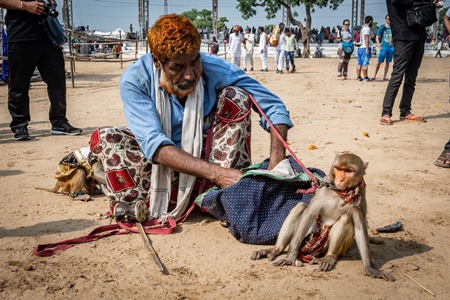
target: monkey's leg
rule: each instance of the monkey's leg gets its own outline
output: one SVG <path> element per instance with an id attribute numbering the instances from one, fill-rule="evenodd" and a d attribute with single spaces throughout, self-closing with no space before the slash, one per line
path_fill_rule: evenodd
<path id="1" fill-rule="evenodd" d="M 60 185 L 58 179 L 57 181 L 54 188 L 50 190 L 47 191 L 49 191 L 55 193 L 57 193 L 60 189 Z M 44 189 L 46 190 L 48 189 Z"/>
<path id="2" fill-rule="evenodd" d="M 300 202 L 291 210 L 283 224 L 278 235 L 276 244 L 274 247 L 257 251 L 254 252 L 251 258 L 253 260 L 262 259 L 260 258 L 267 257 L 271 262 L 282 253 L 291 240 L 293 235 L 296 231 L 298 227 L 301 215 L 307 206 L 302 202 Z"/>
<path id="3" fill-rule="evenodd" d="M 97 161 L 92 164 L 93 173 L 93 177 L 97 182 L 106 184 L 106 176 L 103 167 L 100 162 L 97 162 Z"/>
<path id="4" fill-rule="evenodd" d="M 326 254 L 324 257 L 315 259 L 314 262 L 319 264 L 319 269 L 322 271 L 329 271 L 333 268 L 337 261 L 338 256 L 346 251 L 352 245 L 354 238 L 354 229 L 353 224 L 350 217 L 345 214 L 340 217 L 340 218 L 332 227 L 329 233 L 327 242 L 328 246 Z"/>

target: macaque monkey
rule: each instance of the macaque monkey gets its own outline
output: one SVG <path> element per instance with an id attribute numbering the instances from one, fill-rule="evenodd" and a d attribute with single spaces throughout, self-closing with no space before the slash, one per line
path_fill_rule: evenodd
<path id="1" fill-rule="evenodd" d="M 293 265 L 302 266 L 302 261 L 298 259 L 302 254 L 300 250 L 305 237 L 309 234 L 328 227 L 329 233 L 324 246 L 319 252 L 317 257 L 313 256 L 311 262 L 319 265 L 320 271 L 329 271 L 335 266 L 338 256 L 351 247 L 355 238 L 361 256 L 366 273 L 373 278 L 382 278 L 388 281 L 396 281 L 392 274 L 383 272 L 375 268 L 372 261 L 369 246 L 369 241 L 366 218 L 367 208 L 365 193 L 366 186 L 363 179 L 367 165 L 356 155 L 349 153 L 344 153 L 336 156 L 327 179 L 324 179 L 326 187 L 318 188 L 308 207 L 303 203 L 297 204 L 291 211 L 283 224 L 274 247 L 254 252 L 251 259 L 255 260 L 265 257 L 272 261 L 282 253 L 289 243 L 289 246 L 286 257 L 273 263 L 277 266 Z"/>
<path id="2" fill-rule="evenodd" d="M 81 192 L 86 192 L 85 186 L 87 177 L 86 170 L 82 167 L 75 170 L 69 175 L 66 177 L 57 179 L 55 186 L 53 189 L 40 188 L 36 187 L 36 189 L 41 190 L 57 193 L 61 190 L 61 192 L 67 194 L 73 198 L 74 198 Z M 97 182 L 102 183 L 106 183 L 106 179 L 104 171 L 102 165 L 98 162 L 93 162 L 92 167 L 93 172 L 92 176 Z"/>
<path id="3" fill-rule="evenodd" d="M 36 189 L 41 190 L 50 191 L 48 192 L 58 193 L 61 189 L 62 193 L 67 194 L 73 198 L 77 196 L 79 192 L 85 191 L 86 176 L 86 172 L 83 168 L 79 168 L 75 170 L 71 174 L 66 177 L 57 179 L 54 189 L 49 189 L 36 187 Z"/>

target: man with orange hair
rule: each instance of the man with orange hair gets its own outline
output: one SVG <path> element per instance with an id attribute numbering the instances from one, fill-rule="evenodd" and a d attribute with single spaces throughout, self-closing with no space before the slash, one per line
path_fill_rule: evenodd
<path id="1" fill-rule="evenodd" d="M 129 128 L 104 127 L 96 130 L 91 137 L 91 151 L 95 159 L 101 162 L 107 176 L 108 197 L 112 203 L 120 201 L 132 202 L 141 199 L 147 203 L 150 218 L 159 218 L 163 222 L 169 218 L 178 219 L 183 216 L 190 201 L 205 187 L 217 186 L 223 188 L 235 184 L 243 174 L 239 169 L 251 165 L 250 146 L 251 123 L 250 119 L 252 103 L 250 97 L 254 98 L 285 141 L 288 129 L 293 126 L 286 108 L 281 99 L 272 93 L 238 67 L 223 59 L 200 52 L 201 39 L 197 29 L 189 20 L 181 15 L 162 15 L 148 31 L 148 40 L 151 52 L 142 56 L 123 73 L 120 83 L 120 91 L 125 115 Z M 286 150 L 273 129 L 261 118 L 260 125 L 271 134 L 269 170 L 273 168 L 286 157 Z"/>

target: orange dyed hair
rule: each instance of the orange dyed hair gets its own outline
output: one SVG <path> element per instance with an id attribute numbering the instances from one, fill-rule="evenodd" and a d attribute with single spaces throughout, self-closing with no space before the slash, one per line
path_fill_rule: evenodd
<path id="1" fill-rule="evenodd" d="M 163 63 L 165 63 L 171 59 L 181 55 L 189 55 L 200 49 L 201 41 L 201 37 L 197 28 L 193 25 L 189 19 L 181 15 L 175 14 L 170 14 L 168 15 L 164 15 L 159 18 L 149 30 L 148 35 L 148 42 L 152 53 L 157 59 Z"/>

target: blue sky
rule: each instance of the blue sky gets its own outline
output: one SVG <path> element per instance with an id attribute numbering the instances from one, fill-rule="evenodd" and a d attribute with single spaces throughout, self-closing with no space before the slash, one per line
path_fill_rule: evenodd
<path id="1" fill-rule="evenodd" d="M 134 30 L 138 30 L 138 0 L 72 0 L 74 26 L 84 25 L 88 25 L 90 29 L 95 29 L 103 31 L 108 31 L 113 30 L 119 27 L 127 31 L 132 23 Z M 219 17 L 226 16 L 229 21 L 226 25 L 230 28 L 233 24 L 238 24 L 244 27 L 249 26 L 263 26 L 267 24 L 275 24 L 281 22 L 281 13 L 278 14 L 278 18 L 269 20 L 265 19 L 265 14 L 263 10 L 259 10 L 257 16 L 247 20 L 242 19 L 240 12 L 236 8 L 237 0 L 218 0 L 219 10 Z M 329 26 L 331 27 L 342 24 L 342 20 L 347 18 L 351 20 L 351 0 L 345 0 L 336 11 L 328 9 L 318 9 L 312 15 L 313 22 L 312 27 L 319 28 L 322 26 Z M 184 1 L 180 0 L 168 0 L 168 13 L 181 13 L 195 8 L 199 10 L 204 9 L 212 10 L 212 0 L 198 0 L 194 1 L 188 0 Z M 383 22 L 387 11 L 385 4 L 385 0 L 367 0 L 365 6 L 365 14 L 374 16 L 374 22 Z M 149 19 L 150 27 L 160 15 L 164 14 L 164 0 L 150 0 L 149 9 L 150 14 Z M 297 7 L 296 10 L 300 15 L 301 21 L 305 16 L 304 7 Z M 57 0 L 59 11 L 62 6 L 62 0 Z M 449 6 L 447 2 L 445 6 Z"/>

